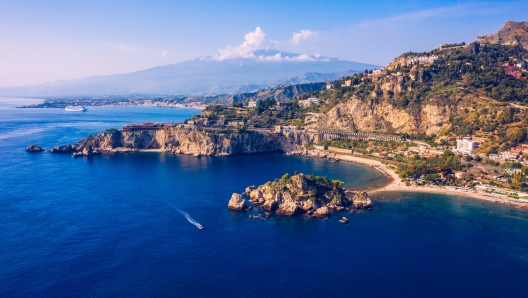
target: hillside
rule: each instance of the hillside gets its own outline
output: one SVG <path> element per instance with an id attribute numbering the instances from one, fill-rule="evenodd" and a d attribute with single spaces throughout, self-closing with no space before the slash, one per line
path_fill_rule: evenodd
<path id="1" fill-rule="evenodd" d="M 526 67 L 528 51 L 517 46 L 512 46 L 475 42 L 467 45 L 463 43 L 459 44 L 443 45 L 431 51 L 422 53 L 406 53 L 394 59 L 387 67 L 372 73 L 365 73 L 343 78 L 335 82 L 331 89 L 314 92 L 308 95 L 319 98 L 322 104 L 304 109 L 303 124 L 308 127 L 352 130 L 381 133 L 419 135 L 423 138 L 430 136 L 434 139 L 447 138 L 471 134 L 488 139 L 496 146 L 510 146 L 526 139 L 525 105 L 528 101 L 528 91 Z"/>
<path id="2" fill-rule="evenodd" d="M 323 82 L 317 82 L 315 83 L 303 83 L 283 85 L 277 86 L 272 88 L 262 89 L 255 92 L 240 93 L 229 95 L 222 95 L 202 97 L 191 97 L 184 100 L 187 101 L 200 101 L 209 104 L 219 104 L 230 105 L 235 102 L 244 103 L 249 100 L 262 101 L 268 100 L 285 101 L 292 100 L 296 97 L 304 93 L 311 93 L 323 89 L 327 84 Z"/>

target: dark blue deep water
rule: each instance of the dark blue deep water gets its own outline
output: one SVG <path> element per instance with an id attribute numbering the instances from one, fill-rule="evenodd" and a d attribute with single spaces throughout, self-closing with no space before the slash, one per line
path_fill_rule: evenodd
<path id="1" fill-rule="evenodd" d="M 126 154 L 73 159 L 69 156 L 44 153 L 25 153 L 24 148 L 33 142 L 47 148 L 76 141 L 107 128 L 142 121 L 179 122 L 197 112 L 192 110 L 138 107 L 98 107 L 83 113 L 69 113 L 54 109 L 37 110 L 17 109 L 6 99 L 0 105 L 0 297 L 188 297 L 223 296 L 249 297 L 291 296 L 456 297 L 528 297 L 528 213 L 520 209 L 452 196 L 408 193 L 391 193 L 376 198 L 374 210 L 362 214 L 346 215 L 352 222 L 347 225 L 339 224 L 337 214 L 327 220 L 294 218 L 248 219 L 248 213 L 229 211 L 226 207 L 231 194 L 253 184 L 260 184 L 295 170 L 338 178 L 345 181 L 348 187 L 368 188 L 387 183 L 386 179 L 371 169 L 343 162 L 331 163 L 313 159 L 272 155 L 197 158 L 153 153 Z M 182 210 L 204 226 L 203 230 L 196 229 L 178 210 Z"/>

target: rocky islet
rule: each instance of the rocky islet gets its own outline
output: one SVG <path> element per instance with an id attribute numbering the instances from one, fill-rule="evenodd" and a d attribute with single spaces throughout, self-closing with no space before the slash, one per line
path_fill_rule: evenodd
<path id="1" fill-rule="evenodd" d="M 351 211 L 350 207 L 358 209 L 370 208 L 372 204 L 371 200 L 366 192 L 359 192 L 355 193 L 348 191 L 342 187 L 343 182 L 336 180 L 330 180 L 326 177 L 322 177 L 313 175 L 305 175 L 301 173 L 290 176 L 286 173 L 282 178 L 271 181 L 257 187 L 253 186 L 246 187 L 244 194 L 252 204 L 266 210 L 266 217 L 270 216 L 271 212 L 281 216 L 298 216 L 328 217 L 332 212 Z M 229 201 L 228 208 L 235 210 L 244 210 L 248 208 L 244 198 L 240 194 L 234 193 Z"/>

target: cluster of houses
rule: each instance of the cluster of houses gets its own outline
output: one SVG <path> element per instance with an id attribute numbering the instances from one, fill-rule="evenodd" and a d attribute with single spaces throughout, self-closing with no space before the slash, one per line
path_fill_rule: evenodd
<path id="1" fill-rule="evenodd" d="M 524 157 L 528 155 L 528 145 L 520 145 L 522 146 L 512 148 L 508 150 L 500 152 L 496 154 L 489 154 L 488 159 L 498 162 L 521 162 Z M 465 137 L 457 139 L 456 147 L 452 150 L 455 154 L 464 155 L 472 155 L 475 150 L 480 146 L 482 142 L 477 140 L 473 140 L 472 137 Z"/>
<path id="2" fill-rule="evenodd" d="M 298 104 L 303 107 L 306 108 L 311 106 L 316 105 L 320 103 L 320 100 L 314 97 L 311 97 L 305 100 L 299 100 Z"/>
<path id="3" fill-rule="evenodd" d="M 300 106 L 306 108 L 320 103 L 319 99 L 314 97 L 310 97 L 310 98 L 303 100 L 299 100 L 298 103 Z M 282 110 L 286 110 L 287 109 L 293 105 L 294 101 L 278 101 L 277 104 L 278 109 Z M 255 108 L 258 104 L 258 100 L 248 100 L 247 103 L 247 107 L 251 109 L 251 108 Z"/>
<path id="4" fill-rule="evenodd" d="M 240 128 L 244 126 L 244 122 L 242 121 L 234 120 L 230 121 L 226 121 L 226 119 L 224 116 L 220 116 L 218 120 L 214 121 L 211 121 L 207 118 L 196 118 L 192 120 L 188 120 L 186 124 L 187 126 L 194 127 L 221 127 L 236 128 Z"/>
<path id="5" fill-rule="evenodd" d="M 373 81 L 371 82 L 377 82 L 382 78 L 388 74 L 387 68 L 386 67 L 382 67 L 384 68 L 372 70 L 372 73 L 365 73 L 364 76 L 369 78 Z"/>
<path id="6" fill-rule="evenodd" d="M 524 77 L 524 73 L 526 72 L 527 64 L 525 61 L 521 61 L 517 63 L 511 62 L 506 62 L 502 65 L 490 65 L 491 68 L 497 69 L 502 68 L 505 72 L 506 75 L 515 78 L 516 80 L 520 80 L 524 81 L 528 78 Z"/>
<path id="7" fill-rule="evenodd" d="M 499 162 L 521 162 L 526 155 L 528 155 L 528 148 L 524 147 L 515 147 L 508 150 L 501 152 L 497 154 L 489 154 L 488 158 L 491 160 Z"/>
<path id="8" fill-rule="evenodd" d="M 147 122 L 147 123 L 134 124 L 130 124 L 123 126 L 122 131 L 125 132 L 139 131 L 148 130 L 158 130 L 163 129 L 168 130 L 172 128 L 172 124 L 163 124 Z"/>
<path id="9" fill-rule="evenodd" d="M 416 63 L 431 64 L 438 59 L 438 56 L 434 55 L 435 56 L 420 56 L 412 58 L 412 63 Z"/>
<path id="10" fill-rule="evenodd" d="M 198 109 L 202 110 L 206 108 L 207 105 L 201 102 L 178 103 L 171 102 L 170 100 L 157 101 L 151 100 L 136 100 L 136 105 L 150 106 L 163 107 L 184 108 L 189 108 Z M 129 104 L 124 103 L 128 106 Z"/>

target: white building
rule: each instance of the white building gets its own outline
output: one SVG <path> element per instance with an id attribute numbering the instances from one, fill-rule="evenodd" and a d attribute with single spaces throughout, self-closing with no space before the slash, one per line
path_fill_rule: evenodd
<path id="1" fill-rule="evenodd" d="M 326 86 L 326 90 L 328 90 L 332 88 L 332 84 L 327 84 Z"/>
<path id="2" fill-rule="evenodd" d="M 420 57 L 415 57 L 412 59 L 412 63 L 420 62 L 423 63 L 432 63 L 439 58 L 437 57 L 439 56 L 418 56 Z"/>
<path id="3" fill-rule="evenodd" d="M 499 155 L 500 159 L 506 162 L 517 162 L 521 156 L 522 154 L 521 150 L 511 149 L 510 150 L 502 152 L 499 153 Z"/>
<path id="4" fill-rule="evenodd" d="M 455 150 L 454 148 L 454 153 L 463 154 L 472 154 L 474 150 L 478 148 L 480 146 L 480 142 L 475 141 L 470 137 L 464 137 L 460 139 L 457 139 L 457 144 Z"/>
<path id="5" fill-rule="evenodd" d="M 314 97 L 312 97 L 305 100 L 299 100 L 299 105 L 303 107 L 309 107 L 315 104 L 319 104 L 320 102 L 320 100 Z"/>
<path id="6" fill-rule="evenodd" d="M 349 80 L 346 80 L 345 80 L 343 85 L 342 83 L 342 87 L 347 87 L 351 86 L 351 82 L 353 81 Z"/>
<path id="7" fill-rule="evenodd" d="M 293 125 L 286 126 L 276 125 L 275 128 L 275 132 L 279 133 L 290 132 L 298 131 L 301 129 L 297 126 L 293 126 Z"/>
<path id="8" fill-rule="evenodd" d="M 248 103 L 248 108 L 253 108 L 257 106 L 257 101 L 255 100 L 249 100 Z"/>

